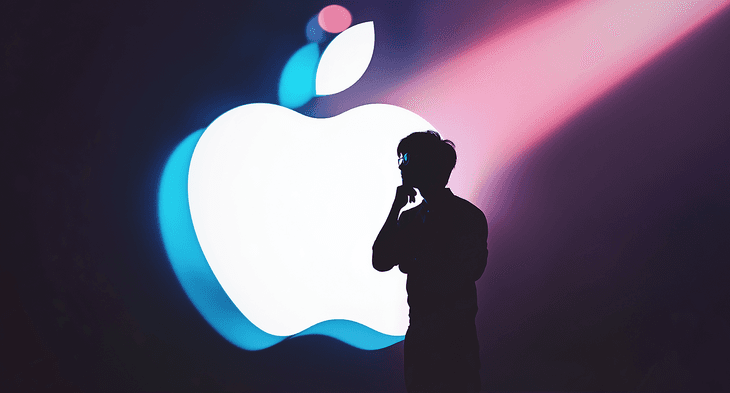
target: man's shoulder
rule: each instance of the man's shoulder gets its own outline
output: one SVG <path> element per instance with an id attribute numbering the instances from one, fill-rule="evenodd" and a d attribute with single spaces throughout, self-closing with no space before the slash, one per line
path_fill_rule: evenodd
<path id="1" fill-rule="evenodd" d="M 456 210 L 457 210 L 463 215 L 479 219 L 487 220 L 482 210 L 469 201 L 454 194 L 453 204 Z"/>

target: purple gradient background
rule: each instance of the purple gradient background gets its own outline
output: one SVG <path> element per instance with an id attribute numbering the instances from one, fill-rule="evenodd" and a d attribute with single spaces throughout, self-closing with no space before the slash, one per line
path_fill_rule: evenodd
<path id="1" fill-rule="evenodd" d="M 80 2 L 73 5 L 10 1 L 0 13 L 4 53 L 2 118 L 7 122 L 3 155 L 14 200 L 4 211 L 10 252 L 2 268 L 4 361 L 0 378 L 11 390 L 152 391 L 402 391 L 402 343 L 380 351 L 364 352 L 324 337 L 303 337 L 256 353 L 232 347 L 208 326 L 186 298 L 167 261 L 159 237 L 155 213 L 156 182 L 166 157 L 179 141 L 230 108 L 250 102 L 275 102 L 279 74 L 289 55 L 306 43 L 304 25 L 326 2 L 215 2 L 208 4 L 155 1 Z M 527 151 L 505 171 L 507 188 L 491 192 L 505 207 L 498 219 L 490 222 L 490 262 L 479 284 L 480 308 L 478 319 L 485 390 L 730 390 L 728 279 L 730 202 L 730 13 L 726 10 L 564 124 L 549 139 Z M 360 82 L 340 95 L 312 100 L 301 111 L 312 116 L 329 116 L 376 99 L 438 60 L 568 2 L 564 1 L 511 1 L 443 3 L 339 2 L 351 11 L 354 23 L 373 19 L 376 25 L 376 51 L 370 68 Z"/>

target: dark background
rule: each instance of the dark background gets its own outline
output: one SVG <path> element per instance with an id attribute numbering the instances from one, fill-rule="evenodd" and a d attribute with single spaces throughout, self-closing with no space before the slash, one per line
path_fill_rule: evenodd
<path id="1" fill-rule="evenodd" d="M 80 1 L 75 3 L 4 0 L 0 10 L 3 49 L 2 80 L 3 158 L 9 199 L 2 213 L 7 253 L 0 270 L 2 391 L 162 392 L 167 391 L 403 391 L 401 343 L 379 351 L 361 351 L 326 337 L 304 337 L 285 341 L 264 351 L 246 352 L 227 343 L 202 318 L 187 299 L 171 269 L 160 240 L 156 218 L 157 181 L 164 162 L 177 143 L 230 108 L 250 102 L 275 102 L 279 74 L 289 56 L 305 43 L 304 26 L 327 2 L 262 2 Z M 511 207 L 490 220 L 490 259 L 485 276 L 479 281 L 480 311 L 478 318 L 485 390 L 730 390 L 730 314 L 728 290 L 730 251 L 730 12 L 724 12 L 562 127 L 557 134 L 507 170 L 514 181 L 497 196 Z M 440 55 L 565 1 L 466 2 L 457 7 L 438 7 L 428 3 L 344 2 L 356 23 L 373 19 L 378 27 L 372 71 L 384 85 L 396 83 Z M 420 19 L 436 11 L 442 16 L 425 29 Z M 302 110 L 316 113 L 316 101 Z"/>

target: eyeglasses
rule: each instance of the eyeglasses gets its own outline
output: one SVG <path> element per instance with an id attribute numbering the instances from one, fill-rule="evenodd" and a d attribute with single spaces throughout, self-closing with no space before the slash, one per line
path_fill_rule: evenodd
<path id="1" fill-rule="evenodd" d="M 407 153 L 403 154 L 401 154 L 398 159 L 398 167 L 404 166 L 408 164 L 409 160 L 409 154 Z"/>

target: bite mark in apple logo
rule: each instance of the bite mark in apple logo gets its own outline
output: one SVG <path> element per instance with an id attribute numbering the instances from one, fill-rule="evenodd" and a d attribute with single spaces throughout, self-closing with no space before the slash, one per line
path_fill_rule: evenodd
<path id="1" fill-rule="evenodd" d="M 411 133 L 435 128 L 419 115 L 397 106 L 382 104 L 363 105 L 331 118 L 310 118 L 284 106 L 262 103 L 243 105 L 225 112 L 205 129 L 198 130 L 181 142 L 170 156 L 161 175 L 158 198 L 158 213 L 163 243 L 172 267 L 187 295 L 209 324 L 231 343 L 247 350 L 265 349 L 289 337 L 313 334 L 330 336 L 355 347 L 370 350 L 383 348 L 403 340 L 409 322 L 405 286 L 406 276 L 395 269 L 387 273 L 376 272 L 371 265 L 371 248 L 400 180 L 395 151 L 398 141 Z M 315 73 L 301 73 L 299 78 L 315 77 L 302 85 L 313 85 L 316 95 L 336 94 L 354 84 L 367 69 L 374 47 L 374 30 L 372 21 L 350 27 L 334 38 L 316 64 Z M 282 74 L 283 82 L 289 63 Z"/>

